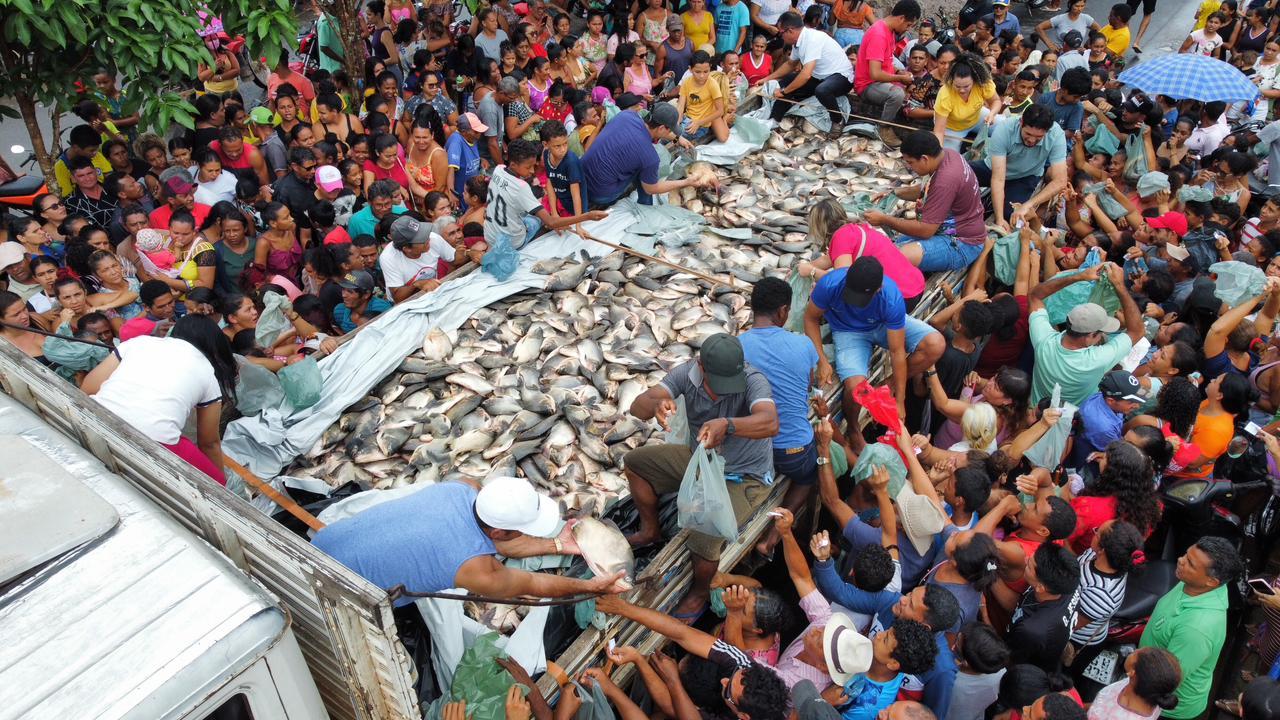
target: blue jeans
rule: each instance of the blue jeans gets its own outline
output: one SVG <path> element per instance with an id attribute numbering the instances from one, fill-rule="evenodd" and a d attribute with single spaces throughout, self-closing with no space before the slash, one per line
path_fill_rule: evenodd
<path id="1" fill-rule="evenodd" d="M 849 28 L 837 28 L 834 33 L 834 38 L 843 50 L 853 45 L 860 45 L 865 31 L 861 29 Z"/>
<path id="2" fill-rule="evenodd" d="M 920 244 L 923 254 L 918 267 L 923 272 L 939 272 L 969 267 L 981 254 L 982 244 L 973 245 L 959 241 L 950 235 L 939 234 L 932 237 L 923 239 L 904 235 L 899 237 L 897 241 L 898 246 L 912 242 Z"/>
<path id="3" fill-rule="evenodd" d="M 811 440 L 802 448 L 773 448 L 773 459 L 775 476 L 785 475 L 791 479 L 793 484 L 807 486 L 815 484 L 817 480 L 817 463 L 816 440 Z"/>
<path id="4" fill-rule="evenodd" d="M 1019 204 L 1024 203 L 1032 197 L 1041 180 L 1040 175 L 1031 175 L 1026 177 L 1010 179 L 1006 177 L 1004 184 L 1005 198 L 1003 214 L 1006 219 L 1012 214 L 1012 204 Z M 980 187 L 990 188 L 992 183 L 992 175 L 991 170 L 983 160 L 968 162 L 976 177 Z M 992 200 L 988 198 L 984 203 L 990 210 Z"/>
<path id="5" fill-rule="evenodd" d="M 687 117 L 681 119 L 681 136 L 691 141 L 697 141 L 707 136 L 711 131 L 708 126 L 699 127 L 696 131 L 690 133 L 689 129 L 692 124 L 692 120 Z"/>
<path id="6" fill-rule="evenodd" d="M 888 350 L 887 329 L 882 325 L 876 329 L 867 331 L 831 331 L 836 351 L 836 370 L 841 381 L 856 377 L 867 377 L 869 372 L 869 363 L 873 350 L 877 346 Z M 926 323 L 908 315 L 905 320 L 905 349 L 908 354 L 914 351 L 924 338 L 938 331 Z"/>
<path id="7" fill-rule="evenodd" d="M 628 196 L 633 190 L 637 193 L 637 203 L 643 205 L 653 205 L 653 197 L 644 191 L 642 186 L 637 178 L 630 183 L 618 193 L 614 195 L 597 199 L 595 193 L 590 193 L 590 203 L 587 207 L 594 209 L 607 209 L 623 198 Z"/>

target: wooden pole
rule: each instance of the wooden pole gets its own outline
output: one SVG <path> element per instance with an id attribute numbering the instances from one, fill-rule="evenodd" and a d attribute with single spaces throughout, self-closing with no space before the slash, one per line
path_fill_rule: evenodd
<path id="1" fill-rule="evenodd" d="M 286 511 L 315 531 L 321 530 L 326 526 L 313 515 L 299 505 L 295 501 L 274 489 L 271 485 L 263 481 L 246 468 L 224 454 L 223 458 L 225 465 L 238 475 L 244 482 L 279 505 Z"/>
<path id="2" fill-rule="evenodd" d="M 714 284 L 720 285 L 733 289 L 737 289 L 732 280 L 728 282 L 660 258 L 643 253 L 628 247 L 599 239 L 583 229 L 579 226 L 574 228 L 577 234 L 590 241 L 599 243 L 639 258 L 663 265 Z"/>

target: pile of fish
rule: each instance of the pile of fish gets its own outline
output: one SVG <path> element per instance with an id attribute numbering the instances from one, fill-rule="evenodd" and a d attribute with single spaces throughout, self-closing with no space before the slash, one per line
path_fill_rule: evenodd
<path id="1" fill-rule="evenodd" d="M 467 478 L 480 481 L 497 476 L 521 476 L 561 502 L 570 517 L 601 517 L 629 492 L 621 461 L 631 449 L 664 440 L 656 422 L 641 422 L 627 412 L 633 400 L 677 365 L 694 357 L 703 339 L 718 332 L 738 333 L 750 323 L 749 286 L 767 275 L 786 279 L 795 264 L 821 250 L 807 238 L 805 212 L 817 200 L 871 195 L 901 182 L 908 173 L 873 140 L 848 135 L 834 144 L 816 140 L 785 120 L 783 133 L 772 136 L 770 149 L 744 159 L 737 168 L 714 170 L 721 178 L 721 192 L 705 191 L 684 205 L 718 200 L 717 206 L 697 208 L 715 225 L 752 227 L 751 240 L 731 240 L 707 231 L 692 245 L 659 249 L 659 255 L 681 267 L 721 279 L 718 284 L 619 252 L 594 259 L 583 256 L 538 262 L 533 271 L 548 276 L 545 288 L 514 295 L 475 312 L 455 333 L 432 330 L 415 353 L 345 413 L 286 474 L 322 478 L 335 487 L 351 482 L 378 489 Z M 520 619 L 511 606 L 470 606 L 469 613 L 501 631 L 510 630 Z"/>
<path id="2" fill-rule="evenodd" d="M 832 142 L 825 134 L 814 132 L 804 121 L 789 117 L 782 120 L 778 132 L 771 134 L 762 151 L 745 157 L 736 166 L 715 168 L 720 188 L 699 191 L 693 188 L 682 189 L 676 201 L 687 209 L 705 216 L 711 224 L 721 227 L 750 227 L 766 240 L 790 243 L 807 242 L 807 211 L 822 199 L 834 199 L 854 215 L 866 208 L 875 195 L 914 182 L 916 178 L 906 167 L 899 151 L 889 149 L 879 140 L 849 133 Z M 907 209 L 900 214 L 911 219 L 915 211 Z"/>

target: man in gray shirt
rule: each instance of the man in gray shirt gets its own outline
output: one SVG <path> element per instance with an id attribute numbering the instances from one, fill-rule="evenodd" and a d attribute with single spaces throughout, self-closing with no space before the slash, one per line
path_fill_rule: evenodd
<path id="1" fill-rule="evenodd" d="M 483 134 L 483 139 L 479 146 L 481 157 L 490 170 L 504 162 L 502 139 L 505 135 L 505 105 L 520 97 L 520 83 L 513 77 L 503 77 L 496 89 L 484 97 L 477 106 L 477 112 L 482 122 L 488 128 Z"/>
<path id="2" fill-rule="evenodd" d="M 638 396 L 629 409 L 632 415 L 645 422 L 654 417 L 664 429 L 677 409 L 675 399 L 683 396 L 689 432 L 686 444 L 654 444 L 633 450 L 624 457 L 625 471 L 641 522 L 639 531 L 627 539 L 635 546 L 649 545 L 662 540 L 658 514 L 658 496 L 678 491 L 697 444 L 718 451 L 724 458 L 727 487 L 738 526 L 768 497 L 773 480 L 772 437 L 778 432 L 779 422 L 770 386 L 764 374 L 745 362 L 741 342 L 731 334 L 717 333 L 704 340 L 698 358 L 673 368 L 661 382 Z M 688 595 L 673 609 L 673 615 L 692 624 L 708 607 L 711 581 L 716 572 L 724 539 L 693 531 L 687 544 L 691 554 L 693 577 Z"/>

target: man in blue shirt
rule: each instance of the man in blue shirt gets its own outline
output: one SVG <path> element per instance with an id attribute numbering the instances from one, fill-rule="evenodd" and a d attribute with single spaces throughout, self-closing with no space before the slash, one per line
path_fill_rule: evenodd
<path id="1" fill-rule="evenodd" d="M 1129 372 L 1121 370 L 1106 373 L 1099 385 L 1099 391 L 1085 399 L 1079 409 L 1079 416 L 1083 424 L 1081 432 L 1076 435 L 1069 467 L 1082 468 L 1089 466 L 1096 466 L 1096 462 L 1089 457 L 1095 453 L 1105 451 L 1111 442 L 1123 439 L 1123 420 L 1129 413 L 1145 404 L 1139 381 Z"/>
<path id="2" fill-rule="evenodd" d="M 819 357 L 810 341 L 785 329 L 790 310 L 791 287 L 780 278 L 764 278 L 752 290 L 753 327 L 739 337 L 747 361 L 763 373 L 769 381 L 779 419 L 779 433 L 773 437 L 773 460 L 775 473 L 784 474 L 792 480 L 782 504 L 795 514 L 807 503 L 816 482 L 818 456 L 813 429 L 808 420 L 809 393 Z M 778 531 L 772 529 L 757 547 L 767 557 L 779 539 Z"/>
<path id="3" fill-rule="evenodd" d="M 333 314 L 335 326 L 344 333 L 350 332 L 391 308 L 391 302 L 373 295 L 375 287 L 373 276 L 368 272 L 359 270 L 345 275 L 338 283 L 341 290 L 342 302 L 334 307 Z"/>
<path id="4" fill-rule="evenodd" d="M 1068 184 L 1065 132 L 1054 121 L 1053 113 L 1042 105 L 1031 105 L 1018 117 L 1004 118 L 992 130 L 987 145 L 987 158 L 969 162 L 981 186 L 991 189 L 988 205 L 993 209 L 997 226 L 1005 233 L 1010 232 L 1011 226 L 1033 214 L 1039 206 L 1058 196 Z M 1040 193 L 1034 193 L 1045 173 L 1048 165 L 1048 179 Z"/>
<path id="5" fill-rule="evenodd" d="M 459 587 L 474 593 L 506 598 L 522 596 L 550 597 L 619 592 L 623 572 L 587 580 L 510 568 L 496 561 L 495 553 L 510 558 L 579 553 L 568 524 L 562 524 L 557 502 L 536 492 L 527 480 L 502 476 L 491 480 L 479 491 L 465 483 L 443 482 L 376 505 L 325 527 L 312 540 L 313 545 L 378 587 L 386 589 L 402 586 L 411 592 L 437 592 Z M 409 605 L 414 598 L 402 597 L 393 602 L 397 606 Z"/>
<path id="6" fill-rule="evenodd" d="M 348 223 L 348 234 L 353 238 L 363 235 L 374 236 L 379 221 L 388 214 L 401 215 L 408 211 L 407 207 L 394 201 L 400 190 L 398 183 L 390 179 L 376 181 L 371 184 L 367 192 L 368 205 L 352 215 Z"/>
<path id="7" fill-rule="evenodd" d="M 982 17 L 991 29 L 992 35 L 998 38 L 1005 30 L 1010 30 L 1015 37 L 1022 35 L 1019 18 L 1009 12 L 1010 0 L 994 0 L 991 13 Z"/>
<path id="8" fill-rule="evenodd" d="M 1054 93 L 1043 93 L 1036 99 L 1036 104 L 1047 108 L 1053 113 L 1055 121 L 1064 132 L 1069 148 L 1079 132 L 1084 116 L 1082 101 L 1091 90 L 1092 81 L 1087 68 L 1071 68 L 1060 75 L 1059 87 Z"/>
<path id="9" fill-rule="evenodd" d="M 447 138 L 445 146 L 449 171 L 449 179 L 446 186 L 453 194 L 462 211 L 468 209 L 464 200 L 464 188 L 467 181 L 481 172 L 481 158 L 478 143 L 481 134 L 488 130 L 488 126 L 483 124 L 475 113 L 467 112 L 458 116 L 458 131 Z"/>
<path id="10" fill-rule="evenodd" d="M 622 111 L 607 123 L 582 158 L 582 174 L 591 208 L 607 208 L 636 189 L 639 204 L 652 205 L 652 196 L 696 185 L 695 178 L 662 181 L 658 178 L 659 158 L 653 143 L 674 138 L 683 146 L 691 146 L 688 140 L 679 137 L 679 114 L 671 103 L 656 103 L 646 120 L 634 111 Z"/>
<path id="11" fill-rule="evenodd" d="M 821 322 L 825 319 L 831 329 L 836 351 L 836 370 L 844 386 L 843 403 L 846 417 L 853 417 L 858 407 L 853 398 L 853 389 L 868 378 L 870 356 L 875 347 L 885 348 L 890 356 L 893 388 L 900 418 L 905 416 L 906 384 L 908 378 L 918 375 L 935 363 L 945 351 L 946 344 L 942 334 L 927 324 L 907 315 L 904 299 L 893 280 L 885 277 L 882 264 L 875 257 L 866 256 L 856 259 L 850 267 L 833 270 L 822 277 L 813 289 L 804 319 L 805 332 L 818 352 L 817 381 L 822 387 L 833 380 L 833 368 L 822 352 Z M 849 441 L 855 451 L 860 451 L 866 442 L 851 422 Z"/>

